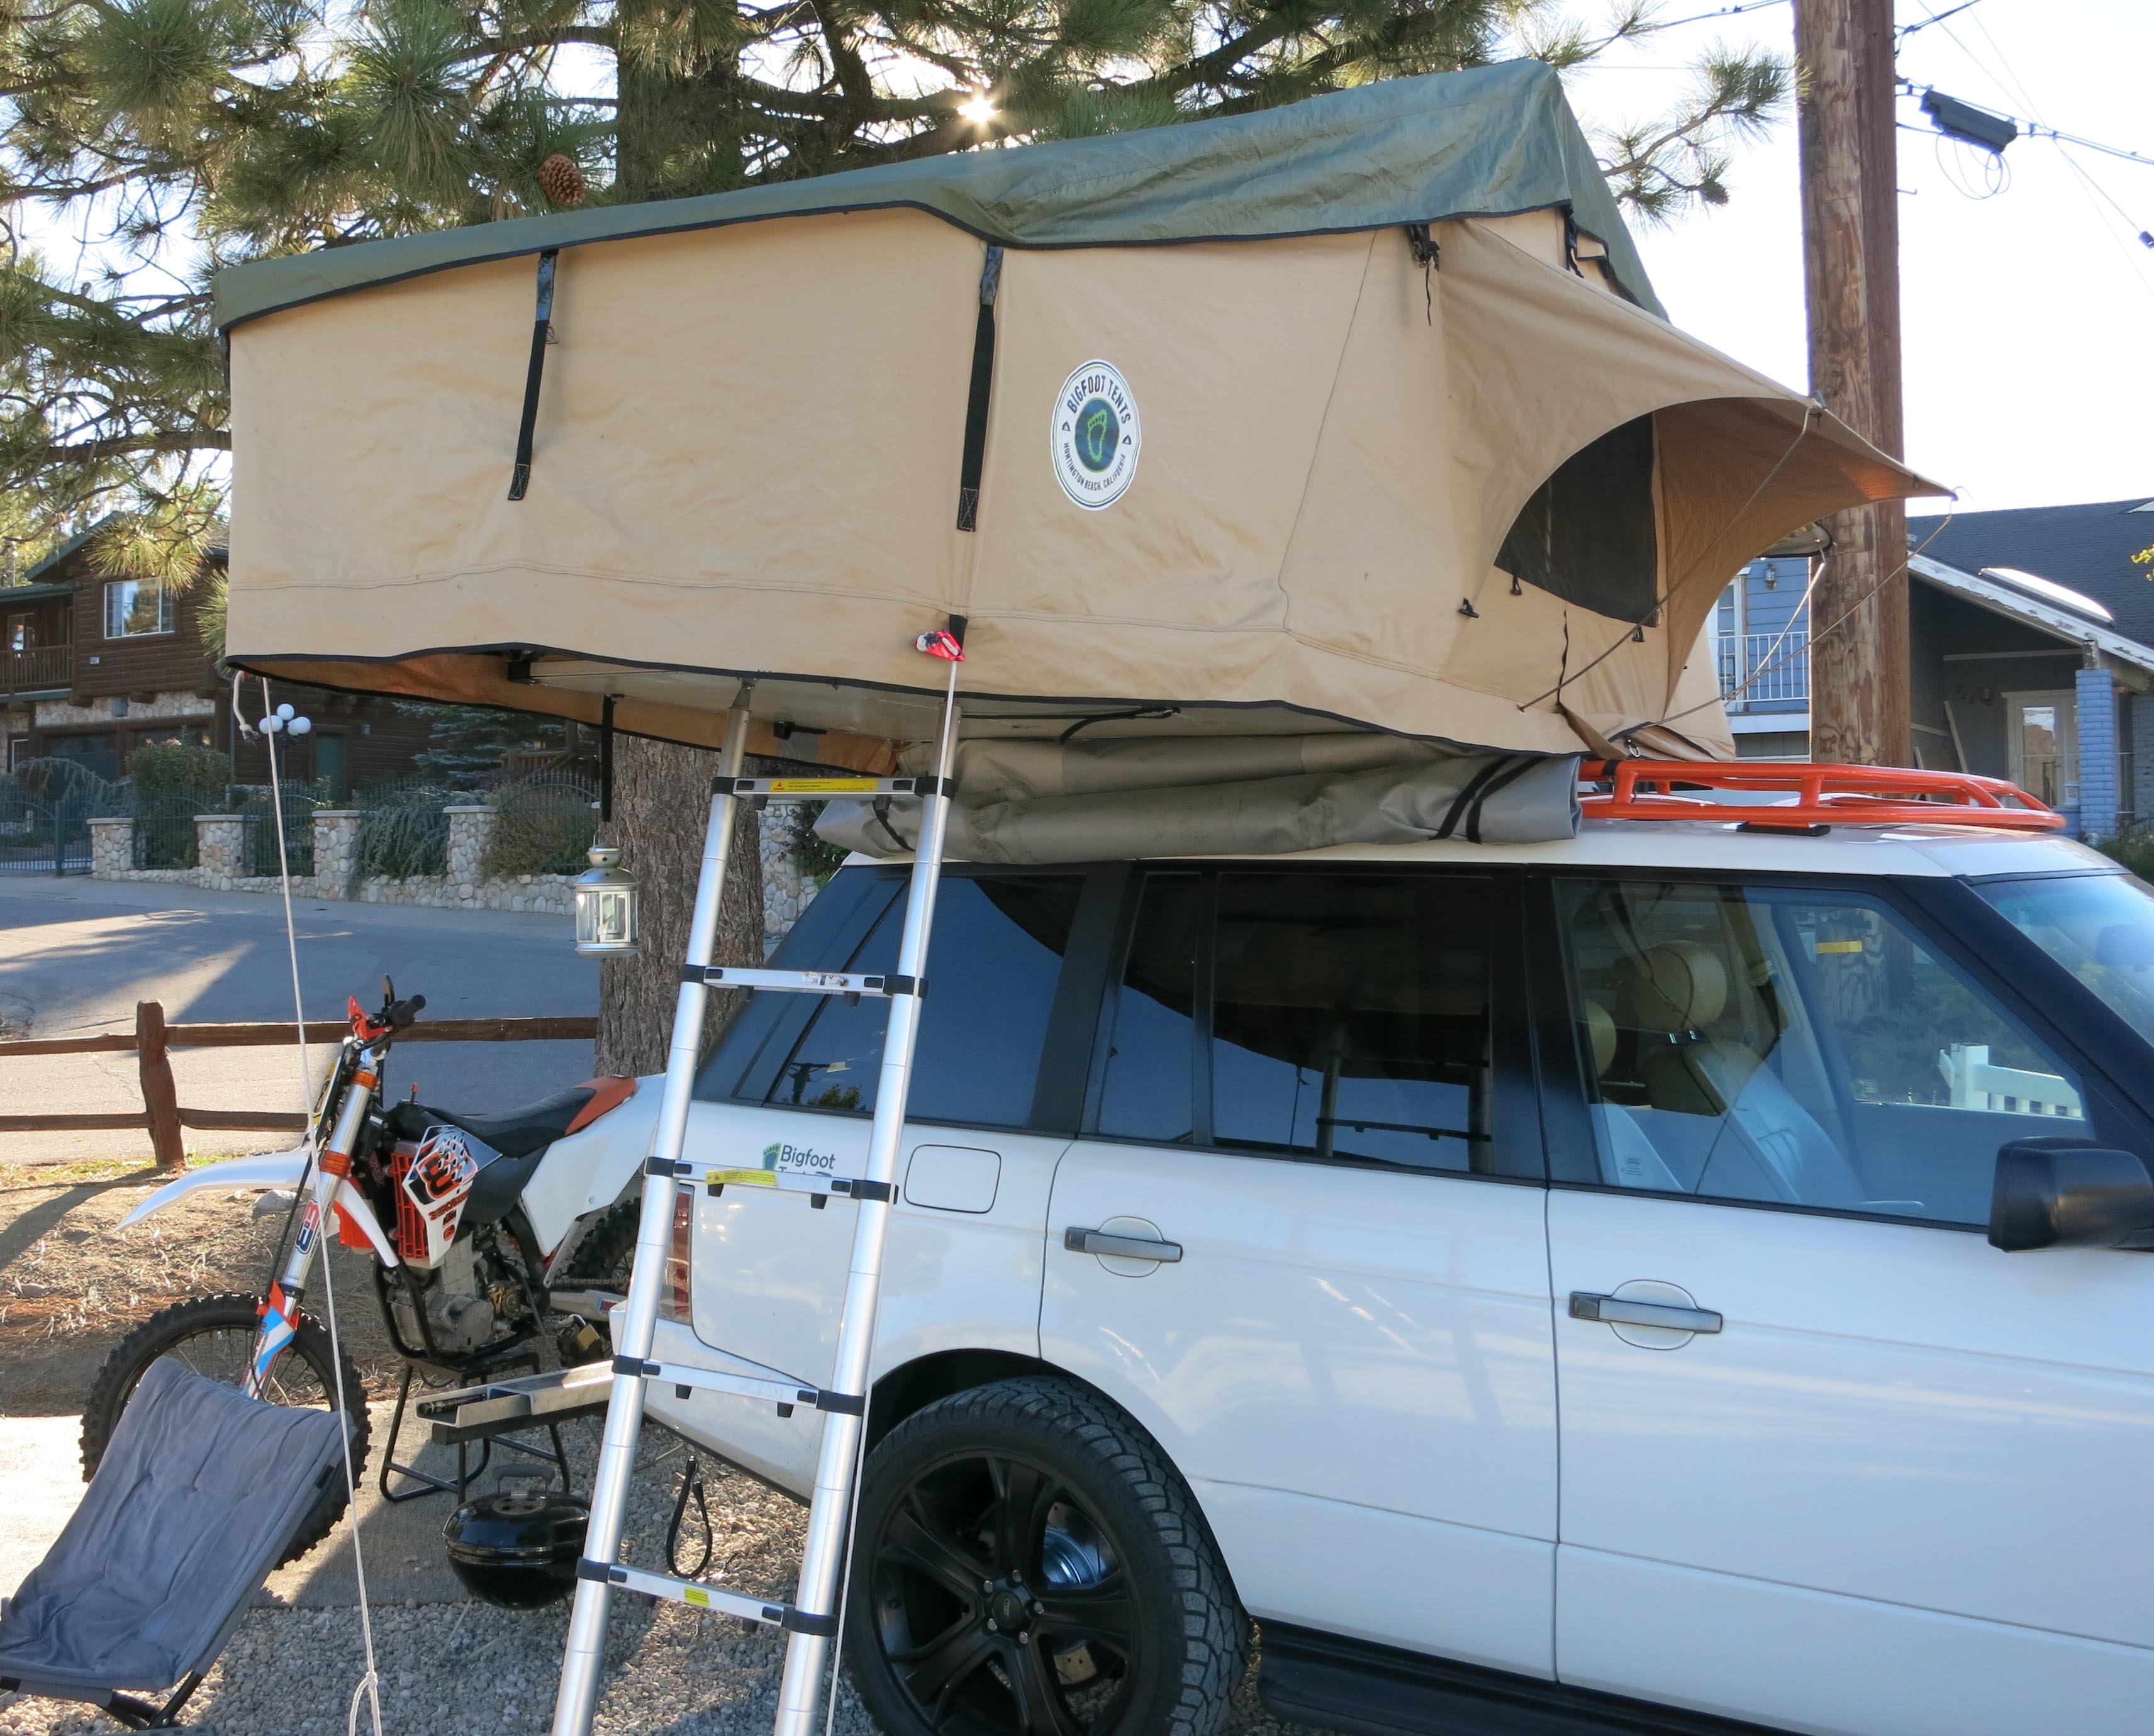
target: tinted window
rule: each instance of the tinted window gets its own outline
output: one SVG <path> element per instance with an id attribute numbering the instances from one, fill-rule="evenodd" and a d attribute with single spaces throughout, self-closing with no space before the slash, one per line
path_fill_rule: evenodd
<path id="1" fill-rule="evenodd" d="M 1582 1048 L 1590 1060 L 1602 1180 L 1615 1185 L 1740 1201 L 1774 1202 L 1969 1224 L 1986 1222 L 1997 1149 L 2006 1141 L 2044 1134 L 2083 1136 L 2088 1130 L 2077 1076 L 2025 1033 L 1988 993 L 1944 961 L 1907 921 L 1883 903 L 1858 896 L 1779 888 L 1625 881 L 1562 889 Z"/>
<path id="2" fill-rule="evenodd" d="M 1491 901 L 1487 882 L 1457 876 L 1223 872 L 1205 891 L 1195 876 L 1155 877 L 1146 886 L 1115 1014 L 1099 1121 L 1102 1134 L 1466 1171 L 1488 1133 Z"/>
<path id="3" fill-rule="evenodd" d="M 1109 1043 L 1098 1129 L 1105 1134 L 1169 1143 L 1187 1143 L 1195 1140 L 1193 1020 L 1201 884 L 1195 875 L 1157 875 L 1148 877 L 1143 889 Z"/>
<path id="4" fill-rule="evenodd" d="M 912 1119 L 1012 1127 L 1027 1126 L 1063 959 L 1068 947 L 1082 883 L 1076 875 L 945 876 L 939 891 L 909 1111 Z M 831 998 L 820 1004 L 769 1085 L 766 1100 L 773 1104 L 867 1113 L 874 1110 L 889 1003 L 884 999 Z M 905 908 L 902 896 L 888 906 L 861 947 L 840 968 L 865 973 L 895 970 Z"/>
<path id="5" fill-rule="evenodd" d="M 2132 875 L 2100 874 L 1976 884 L 1977 891 L 2151 1042 L 2154 1040 L 2154 890 Z"/>

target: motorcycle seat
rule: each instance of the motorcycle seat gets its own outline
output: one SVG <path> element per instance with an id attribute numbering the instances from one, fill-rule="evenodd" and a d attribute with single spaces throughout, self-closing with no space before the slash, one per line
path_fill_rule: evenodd
<path id="1" fill-rule="evenodd" d="M 580 1130 L 635 1093 L 635 1080 L 610 1076 L 590 1080 L 554 1094 L 529 1105 L 501 1114 L 470 1113 L 416 1102 L 398 1103 L 390 1113 L 390 1129 L 401 1138 L 417 1139 L 426 1126 L 445 1123 L 461 1128 L 508 1158 L 517 1159 L 533 1154 L 561 1137 Z"/>

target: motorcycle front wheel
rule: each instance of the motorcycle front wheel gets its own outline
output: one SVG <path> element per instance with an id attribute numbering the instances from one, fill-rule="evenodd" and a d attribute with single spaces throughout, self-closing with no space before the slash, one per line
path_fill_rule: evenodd
<path id="1" fill-rule="evenodd" d="M 247 1373 L 258 1321 L 258 1299 L 242 1294 L 193 1299 L 156 1313 L 120 1340 L 100 1366 L 85 1406 L 80 1446 L 84 1479 L 94 1475 L 121 1413 L 144 1375 L 157 1357 L 169 1356 L 206 1378 L 237 1387 Z M 351 1460 L 355 1486 L 362 1477 L 370 1441 L 364 1384 L 349 1355 L 334 1360 L 328 1332 L 316 1320 L 302 1314 L 295 1338 L 274 1366 L 267 1396 L 275 1403 L 343 1409 L 352 1417 Z M 334 1476 L 279 1562 L 295 1560 L 328 1535 L 348 1505 L 343 1478 Z"/>

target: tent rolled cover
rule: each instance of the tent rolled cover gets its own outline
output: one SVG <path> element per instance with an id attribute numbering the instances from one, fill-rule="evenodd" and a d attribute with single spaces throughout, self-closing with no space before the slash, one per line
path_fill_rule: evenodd
<path id="1" fill-rule="evenodd" d="M 1631 733 L 1660 752 L 1731 753 L 1701 634 L 1730 574 L 1789 529 L 1848 505 L 1935 490 L 1819 407 L 1667 324 L 1551 71 L 1523 63 L 1379 84 L 1271 110 L 1119 135 L 955 156 L 713 196 L 498 222 L 242 266 L 217 280 L 234 396 L 228 653 L 242 668 L 334 687 L 597 719 L 608 697 L 624 730 L 712 745 L 736 703 L 797 756 L 875 769 L 933 733 L 945 668 L 912 651 L 916 635 L 964 617 L 967 739 L 1355 732 L 1507 753 L 1571 753 Z"/>
<path id="2" fill-rule="evenodd" d="M 101 1701 L 120 1689 L 164 1689 L 210 1666 L 283 1550 L 315 1504 L 342 1452 L 343 1417 L 336 1412 L 266 1404 L 161 1357 L 145 1372 L 121 1417 L 84 1497 L 45 1559 L 26 1577 L 0 1625 L 0 1680 L 32 1693 Z"/>
<path id="3" fill-rule="evenodd" d="M 1539 842 L 1575 835 L 1580 819 L 1577 755 L 1470 754 L 1366 733 L 1320 735 L 1107 740 L 1076 743 L 971 742 L 960 746 L 953 768 L 959 791 L 948 822 L 947 854 L 971 861 L 1034 864 L 1157 856 L 1274 855 L 1334 846 L 1453 838 L 1487 844 Z M 825 841 L 877 857 L 911 851 L 918 838 L 917 806 L 845 798 L 829 803 L 815 826 Z M 918 748 L 901 757 L 902 770 L 932 771 L 931 753 Z"/>

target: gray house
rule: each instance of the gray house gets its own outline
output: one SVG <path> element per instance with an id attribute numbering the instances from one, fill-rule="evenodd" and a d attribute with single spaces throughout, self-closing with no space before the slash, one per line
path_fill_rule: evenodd
<path id="1" fill-rule="evenodd" d="M 1910 577 L 1911 707 L 1916 758 L 1922 765 L 2009 778 L 2069 813 L 2080 833 L 2106 836 L 2154 814 L 2154 570 L 2131 558 L 2154 544 L 2154 500 L 2133 500 L 1910 519 Z M 1809 622 L 1801 605 L 1809 564 L 1799 559 L 1753 562 L 1723 596 L 1716 627 L 1722 687 L 1743 757 L 1802 758 L 1809 754 Z"/>

